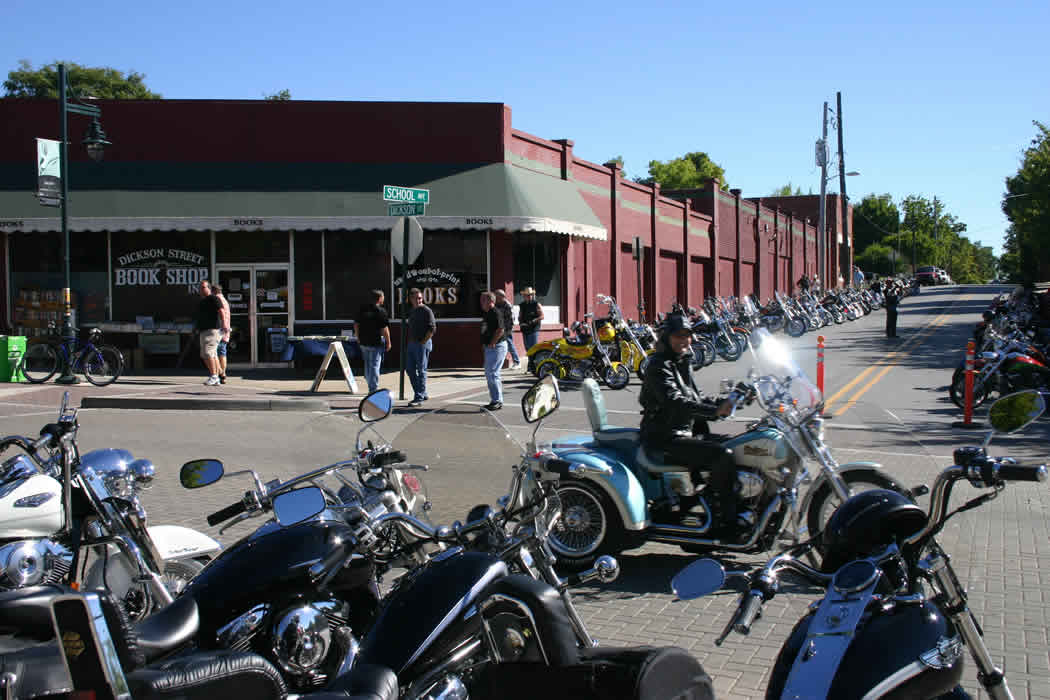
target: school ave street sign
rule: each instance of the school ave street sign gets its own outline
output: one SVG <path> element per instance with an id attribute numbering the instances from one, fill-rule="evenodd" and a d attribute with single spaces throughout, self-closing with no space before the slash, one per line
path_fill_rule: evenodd
<path id="1" fill-rule="evenodd" d="M 429 190 L 425 189 L 403 187 L 399 186 L 383 185 L 383 200 L 391 202 L 414 203 L 420 203 L 424 204 L 429 203 Z"/>
<path id="2" fill-rule="evenodd" d="M 388 216 L 417 216 L 425 214 L 425 204 L 419 203 L 401 203 L 399 204 L 388 204 Z"/>

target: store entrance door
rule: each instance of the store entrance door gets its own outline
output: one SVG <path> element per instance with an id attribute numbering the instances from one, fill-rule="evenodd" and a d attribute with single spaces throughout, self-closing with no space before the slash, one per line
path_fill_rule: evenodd
<path id="1" fill-rule="evenodd" d="M 216 273 L 231 309 L 231 336 L 228 351 L 228 366 L 243 368 L 275 366 L 283 366 L 280 360 L 291 328 L 289 266 L 282 263 L 217 265 Z"/>

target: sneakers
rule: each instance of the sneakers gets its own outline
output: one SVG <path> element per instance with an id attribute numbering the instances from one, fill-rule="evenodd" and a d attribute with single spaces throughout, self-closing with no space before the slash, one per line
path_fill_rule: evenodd
<path id="1" fill-rule="evenodd" d="M 487 410 L 492 411 L 500 410 L 503 406 L 502 402 L 497 401 L 493 401 L 483 407 Z"/>
<path id="2" fill-rule="evenodd" d="M 226 382 L 227 378 L 225 374 L 221 374 L 223 375 L 219 375 L 219 380 L 220 384 L 226 384 Z"/>
<path id="3" fill-rule="evenodd" d="M 216 375 L 211 375 L 204 383 L 205 386 L 214 386 L 220 384 L 220 378 Z"/>
<path id="4" fill-rule="evenodd" d="M 410 401 L 407 405 L 409 407 L 419 407 L 423 404 L 421 399 L 417 397 Z"/>

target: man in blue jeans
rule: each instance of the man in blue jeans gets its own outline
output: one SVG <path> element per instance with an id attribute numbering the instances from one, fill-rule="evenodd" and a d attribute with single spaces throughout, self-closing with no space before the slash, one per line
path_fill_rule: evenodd
<path id="1" fill-rule="evenodd" d="M 407 406 L 416 407 L 429 398 L 426 386 L 427 371 L 430 354 L 432 350 L 432 338 L 436 330 L 436 320 L 432 310 L 424 304 L 421 289 L 412 288 L 407 295 L 412 308 L 408 316 L 408 331 L 405 367 L 413 388 L 414 396 Z"/>
<path id="2" fill-rule="evenodd" d="M 503 339 L 504 334 L 502 317 L 495 307 L 496 296 L 491 290 L 481 293 L 480 303 L 483 314 L 481 325 L 481 341 L 483 348 L 485 373 L 491 401 L 485 408 L 492 411 L 501 409 L 503 395 L 501 379 L 501 372 L 507 353 L 507 346 Z"/>
<path id="3" fill-rule="evenodd" d="M 377 391 L 381 366 L 384 355 L 391 347 L 388 314 L 382 306 L 385 297 L 381 290 L 371 290 L 372 303 L 363 305 L 355 322 L 355 330 L 364 360 L 364 372 L 370 393 Z"/>

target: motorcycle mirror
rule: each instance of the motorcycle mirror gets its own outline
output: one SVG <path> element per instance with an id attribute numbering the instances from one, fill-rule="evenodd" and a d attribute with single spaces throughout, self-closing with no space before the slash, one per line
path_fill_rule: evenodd
<path id="1" fill-rule="evenodd" d="M 1012 433 L 1022 429 L 1034 421 L 1045 411 L 1046 403 L 1039 391 L 1029 390 L 1008 395 L 997 400 L 989 409 L 989 422 L 997 433 Z"/>
<path id="2" fill-rule="evenodd" d="M 180 482 L 184 488 L 191 489 L 204 487 L 220 480 L 224 473 L 224 467 L 221 461 L 213 459 L 201 459 L 187 462 L 180 468 Z"/>
<path id="3" fill-rule="evenodd" d="M 560 392 L 556 378 L 552 375 L 549 375 L 538 381 L 526 392 L 521 401 L 523 416 L 527 423 L 533 423 L 554 412 L 560 405 Z"/>
<path id="4" fill-rule="evenodd" d="M 720 563 L 712 559 L 701 559 L 694 562 L 675 575 L 671 582 L 671 590 L 682 600 L 692 600 L 709 594 L 721 588 L 726 579 L 726 572 Z"/>
<path id="5" fill-rule="evenodd" d="M 312 486 L 292 490 L 284 492 L 275 497 L 272 502 L 273 515 L 281 526 L 288 526 L 296 524 L 314 516 L 323 511 L 326 505 L 323 492 L 317 487 Z"/>
<path id="6" fill-rule="evenodd" d="M 360 420 L 364 422 L 372 422 L 381 420 L 387 417 L 391 412 L 393 405 L 392 397 L 389 390 L 384 388 L 376 391 L 365 397 L 360 404 L 358 411 Z"/>

